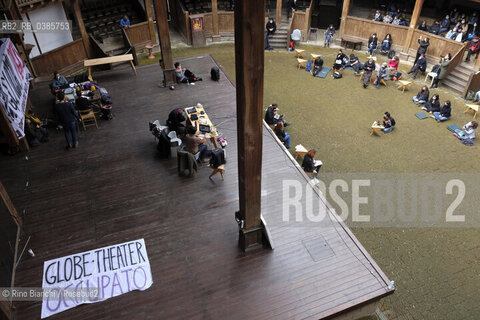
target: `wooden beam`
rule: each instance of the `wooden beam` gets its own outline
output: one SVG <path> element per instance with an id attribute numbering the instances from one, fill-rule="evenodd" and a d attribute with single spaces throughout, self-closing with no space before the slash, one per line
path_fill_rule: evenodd
<path id="1" fill-rule="evenodd" d="M 0 196 L 2 199 L 8 211 L 17 225 L 17 226 L 21 227 L 23 222 L 22 223 L 22 219 L 16 210 L 6 190 L 0 180 Z"/>
<path id="2" fill-rule="evenodd" d="M 211 0 L 212 8 L 212 17 L 213 33 L 213 37 L 212 37 L 214 42 L 220 41 L 219 27 L 218 10 L 218 4 L 217 0 Z"/>
<path id="3" fill-rule="evenodd" d="M 474 64 L 474 69 L 478 71 L 480 70 L 480 58 L 476 59 L 475 66 Z"/>
<path id="4" fill-rule="evenodd" d="M 91 58 L 92 56 L 92 48 L 91 46 L 89 37 L 86 31 L 85 25 L 84 24 L 82 15 L 78 0 L 74 0 L 73 2 L 73 6 L 75 17 L 81 33 L 83 44 L 84 44 L 87 55 L 87 57 Z"/>
<path id="5" fill-rule="evenodd" d="M 403 53 L 407 55 L 409 51 L 415 28 L 418 22 L 418 19 L 420 15 L 423 6 L 424 0 L 416 0 L 415 6 L 412 15 L 409 28 L 407 34 L 403 47 Z"/>
<path id="6" fill-rule="evenodd" d="M 157 43 L 157 42 L 154 25 L 153 20 L 152 4 L 151 0 L 145 0 L 145 7 L 147 18 L 150 36 L 150 37 L 152 44 L 152 45 Z"/>
<path id="7" fill-rule="evenodd" d="M 345 33 L 345 28 L 346 18 L 348 15 L 350 7 L 351 1 L 352 0 L 344 0 L 343 2 L 343 6 L 342 11 L 340 24 L 339 37 L 341 39 Z"/>
<path id="8" fill-rule="evenodd" d="M 277 0 L 276 9 L 276 21 L 277 27 L 280 27 L 281 22 L 282 10 L 282 0 Z"/>
<path id="9" fill-rule="evenodd" d="M 238 151 L 239 201 L 240 210 L 237 217 L 244 222 L 239 234 L 239 247 L 245 251 L 261 247 L 262 243 L 261 196 L 262 150 L 262 124 L 264 73 L 264 40 L 265 0 L 244 0 L 235 2 L 235 47 L 236 81 L 237 127 Z"/>
<path id="10" fill-rule="evenodd" d="M 168 18 L 167 13 L 166 0 L 153 0 L 156 15 L 157 27 L 160 44 L 165 85 L 167 86 L 172 85 L 176 83 L 175 78 L 175 72 L 173 64 L 173 60 L 169 33 Z"/>

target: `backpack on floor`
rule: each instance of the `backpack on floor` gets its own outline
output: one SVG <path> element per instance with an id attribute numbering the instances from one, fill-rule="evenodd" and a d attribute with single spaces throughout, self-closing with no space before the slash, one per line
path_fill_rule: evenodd
<path id="1" fill-rule="evenodd" d="M 218 67 L 215 66 L 211 68 L 211 79 L 214 81 L 219 81 L 220 79 L 220 71 Z"/>
<path id="2" fill-rule="evenodd" d="M 390 50 L 388 54 L 388 58 L 392 59 L 396 54 L 397 53 L 393 50 Z"/>
<path id="3" fill-rule="evenodd" d="M 218 148 L 211 150 L 211 154 L 210 165 L 212 168 L 217 168 L 221 165 L 226 163 L 225 154 L 223 149 Z"/>
<path id="4" fill-rule="evenodd" d="M 307 63 L 306 67 L 306 71 L 309 72 L 311 71 L 312 63 L 312 62 L 310 59 Z"/>
<path id="5" fill-rule="evenodd" d="M 338 79 L 342 78 L 342 74 L 340 72 L 336 71 L 333 73 L 333 75 L 334 79 Z"/>

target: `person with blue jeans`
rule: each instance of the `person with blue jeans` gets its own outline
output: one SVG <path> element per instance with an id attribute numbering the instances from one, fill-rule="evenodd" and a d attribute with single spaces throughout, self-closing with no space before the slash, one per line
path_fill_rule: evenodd
<path id="1" fill-rule="evenodd" d="M 289 134 L 285 132 L 283 122 L 279 121 L 276 125 L 274 131 L 279 140 L 283 143 L 288 150 L 290 147 L 290 136 Z"/>
<path id="2" fill-rule="evenodd" d="M 447 100 L 442 107 L 440 111 L 441 112 L 434 112 L 433 114 L 433 118 L 437 121 L 444 121 L 449 119 L 451 115 L 451 102 L 448 100 Z"/>
<path id="3" fill-rule="evenodd" d="M 80 120 L 77 112 L 73 104 L 65 100 L 65 94 L 61 91 L 56 94 L 56 97 L 59 102 L 54 106 L 54 110 L 57 117 L 59 123 L 62 125 L 67 143 L 66 149 L 75 148 L 78 146 L 77 134 L 76 129 L 76 120 Z"/>
<path id="4" fill-rule="evenodd" d="M 428 101 L 429 95 L 429 90 L 427 86 L 423 86 L 416 96 L 413 96 L 413 102 L 418 105 L 420 104 L 424 104 Z"/>
<path id="5" fill-rule="evenodd" d="M 378 45 L 378 40 L 377 35 L 376 33 L 372 33 L 374 34 L 369 38 L 367 46 L 368 48 L 367 53 L 371 56 L 376 49 Z"/>
<path id="6" fill-rule="evenodd" d="M 462 130 L 457 129 L 456 131 L 453 135 L 459 139 L 462 140 L 473 139 L 471 140 L 475 139 L 475 131 L 478 127 L 478 123 L 476 121 L 472 121 L 463 126 Z"/>
<path id="7" fill-rule="evenodd" d="M 206 138 L 198 136 L 197 132 L 197 128 L 192 126 L 188 126 L 186 130 L 185 141 L 185 151 L 186 151 L 194 155 L 199 154 L 198 160 L 204 161 L 206 157 L 208 149 L 206 143 Z"/>
<path id="8" fill-rule="evenodd" d="M 381 130 L 385 133 L 388 133 L 392 131 L 393 131 L 394 128 L 396 123 L 394 118 L 392 117 L 391 116 L 389 112 L 385 112 L 383 118 L 383 125 L 385 128 Z"/>
<path id="9" fill-rule="evenodd" d="M 331 38 L 333 37 L 335 33 L 335 29 L 331 23 L 330 25 L 326 30 L 324 34 L 325 34 L 325 40 L 324 47 L 330 47 Z"/>

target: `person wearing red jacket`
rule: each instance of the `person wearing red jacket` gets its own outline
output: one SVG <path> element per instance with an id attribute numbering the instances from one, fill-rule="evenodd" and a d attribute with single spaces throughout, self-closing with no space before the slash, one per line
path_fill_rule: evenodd
<path id="1" fill-rule="evenodd" d="M 470 42 L 468 45 L 468 53 L 465 62 L 469 62 L 470 61 L 470 57 L 474 52 L 476 55 L 476 57 L 477 59 L 480 51 L 480 44 L 479 37 L 477 36 L 475 36 Z"/>

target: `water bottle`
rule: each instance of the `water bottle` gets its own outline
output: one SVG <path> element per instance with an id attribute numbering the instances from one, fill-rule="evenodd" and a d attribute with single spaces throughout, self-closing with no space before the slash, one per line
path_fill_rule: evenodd
<path id="1" fill-rule="evenodd" d="M 187 82 L 187 86 L 189 86 L 190 85 L 188 79 Z"/>

